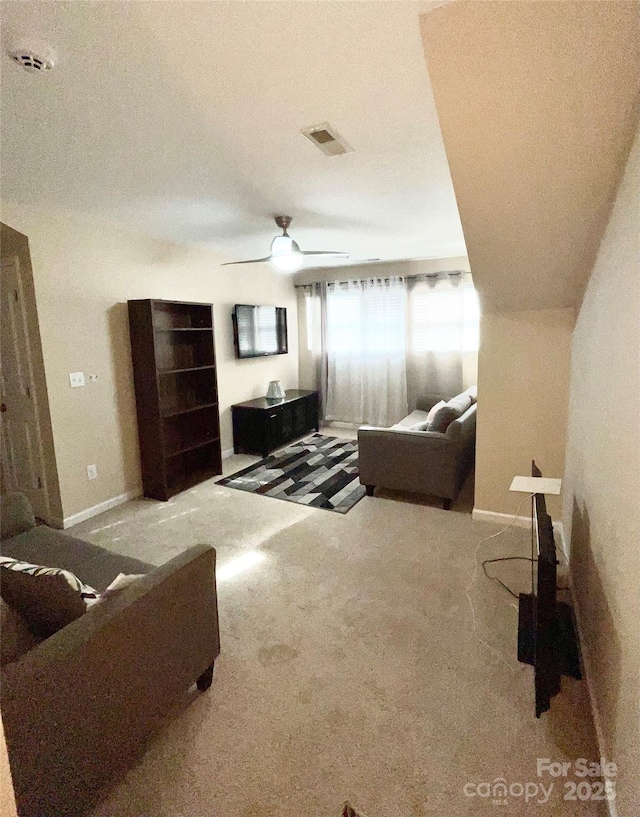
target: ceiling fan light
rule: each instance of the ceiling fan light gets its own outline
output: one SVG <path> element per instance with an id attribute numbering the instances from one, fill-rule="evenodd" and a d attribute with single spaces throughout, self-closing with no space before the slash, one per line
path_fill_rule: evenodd
<path id="1" fill-rule="evenodd" d="M 288 236 L 277 236 L 272 240 L 270 251 L 272 256 L 289 254 L 300 251 L 296 242 Z"/>
<path id="2" fill-rule="evenodd" d="M 271 263 L 279 270 L 285 272 L 294 272 L 300 269 L 304 262 L 304 257 L 299 251 L 290 253 L 271 255 Z"/>

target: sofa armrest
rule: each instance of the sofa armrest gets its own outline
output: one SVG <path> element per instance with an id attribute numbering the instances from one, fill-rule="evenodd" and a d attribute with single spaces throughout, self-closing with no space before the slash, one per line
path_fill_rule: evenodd
<path id="1" fill-rule="evenodd" d="M 455 498 L 459 489 L 459 462 L 461 450 L 460 444 L 440 433 L 364 427 L 358 431 L 360 480 L 362 484 L 451 498 Z"/>
<path id="2" fill-rule="evenodd" d="M 145 738 L 157 727 L 194 682 L 210 667 L 220 651 L 215 580 L 215 549 L 198 544 L 90 609 L 87 613 L 2 670 L 2 715 L 20 815 L 67 814 L 71 802 L 76 810 L 116 771 L 140 750 Z"/>
<path id="3" fill-rule="evenodd" d="M 5 540 L 24 532 L 34 527 L 36 523 L 32 509 L 26 494 L 15 492 L 0 496 L 0 539 Z"/>

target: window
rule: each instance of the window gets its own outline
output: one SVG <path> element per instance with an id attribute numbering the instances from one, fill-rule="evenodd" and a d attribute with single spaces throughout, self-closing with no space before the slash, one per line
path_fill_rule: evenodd
<path id="1" fill-rule="evenodd" d="M 463 283 L 459 277 L 447 276 L 436 279 L 415 281 L 409 288 L 408 315 L 407 311 L 407 291 L 404 284 L 389 288 L 378 283 L 354 282 L 347 284 L 330 284 L 327 289 L 326 315 L 327 323 L 327 351 L 332 353 L 361 352 L 370 355 L 405 350 L 407 333 L 405 326 L 408 317 L 408 334 L 411 352 L 419 354 L 429 352 L 477 352 L 479 348 L 480 309 L 477 293 L 468 274 Z M 305 295 L 306 332 L 307 349 L 312 352 L 319 306 L 308 291 Z M 367 343 L 362 342 L 366 335 Z"/>
<path id="2" fill-rule="evenodd" d="M 415 353 L 461 351 L 477 351 L 479 346 L 479 304 L 476 292 L 471 280 L 464 283 L 447 278 L 434 281 L 419 281 L 413 285 L 410 296 L 410 350 Z"/>
<path id="3" fill-rule="evenodd" d="M 359 354 L 365 357 L 378 357 L 400 352 L 404 355 L 406 344 L 406 290 L 403 279 L 375 279 L 328 287 L 327 295 L 327 349 L 330 354 Z"/>
<path id="4" fill-rule="evenodd" d="M 327 331 L 328 353 L 352 352 L 360 351 L 362 342 L 360 300 L 361 294 L 358 289 L 337 285 L 328 289 L 327 298 Z"/>

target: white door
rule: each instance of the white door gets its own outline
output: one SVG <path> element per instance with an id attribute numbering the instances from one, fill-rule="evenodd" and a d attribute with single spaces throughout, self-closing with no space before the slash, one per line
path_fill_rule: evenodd
<path id="1" fill-rule="evenodd" d="M 2 450 L 1 464 L 3 490 L 21 491 L 28 496 L 36 516 L 48 519 L 49 511 L 46 488 L 43 449 L 38 417 L 29 331 L 19 260 L 17 256 L 2 258 L 0 265 L 1 330 L 0 335 L 0 381 L 1 395 L 0 430 Z"/>

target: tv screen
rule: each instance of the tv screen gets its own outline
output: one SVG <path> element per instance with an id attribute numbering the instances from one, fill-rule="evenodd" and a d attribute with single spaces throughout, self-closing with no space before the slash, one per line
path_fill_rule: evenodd
<path id="1" fill-rule="evenodd" d="M 236 354 L 238 358 L 248 358 L 272 355 L 284 354 L 288 352 L 286 308 L 267 306 L 236 304 L 233 315 Z"/>

